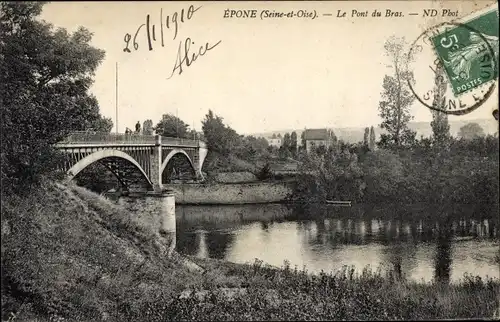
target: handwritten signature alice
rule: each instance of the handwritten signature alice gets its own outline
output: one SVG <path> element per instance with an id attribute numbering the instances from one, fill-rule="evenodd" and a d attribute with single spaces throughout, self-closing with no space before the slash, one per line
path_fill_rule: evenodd
<path id="1" fill-rule="evenodd" d="M 170 75 L 167 79 L 171 79 L 176 72 L 181 75 L 183 71 L 183 65 L 189 67 L 199 57 L 204 55 L 221 43 L 221 40 L 211 46 L 208 41 L 196 51 L 190 53 L 191 47 L 195 42 L 188 36 L 184 41 L 180 41 L 178 49 L 176 61 Z M 166 16 L 166 18 L 163 17 L 163 9 L 160 10 L 160 26 L 159 24 L 161 46 L 165 48 L 165 39 L 164 35 L 165 28 L 169 30 L 173 28 L 173 40 L 176 40 L 181 25 L 193 18 L 194 13 L 198 11 L 202 6 L 196 8 L 191 4 L 187 10 L 183 9 L 179 12 L 175 12 L 171 15 Z M 137 38 L 142 28 L 146 27 L 146 37 L 149 51 L 154 50 L 153 43 L 157 41 L 157 29 L 155 24 L 151 23 L 151 18 L 148 13 L 146 16 L 146 22 L 138 27 L 133 38 L 130 33 L 126 33 L 124 37 L 125 46 L 122 50 L 127 53 L 131 53 L 133 51 L 129 47 L 133 39 L 133 50 L 136 51 L 140 48 Z"/>
<path id="2" fill-rule="evenodd" d="M 198 53 L 192 53 L 190 54 L 189 50 L 192 44 L 194 45 L 194 42 L 188 37 L 185 41 L 183 47 L 181 42 L 179 43 L 178 52 L 176 62 L 173 69 L 171 75 L 166 79 L 170 79 L 174 74 L 177 70 L 179 75 L 183 73 L 183 63 L 185 63 L 188 68 L 199 56 L 203 56 L 207 51 L 211 50 L 221 43 L 221 39 L 211 47 L 207 41 L 204 46 L 199 47 Z M 184 54 L 181 52 L 184 46 Z M 191 58 L 189 57 L 191 54 Z"/>

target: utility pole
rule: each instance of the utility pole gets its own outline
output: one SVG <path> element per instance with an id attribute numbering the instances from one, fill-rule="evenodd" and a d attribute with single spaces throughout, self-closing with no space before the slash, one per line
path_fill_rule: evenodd
<path id="1" fill-rule="evenodd" d="M 116 116 L 115 120 L 116 124 L 116 134 L 118 134 L 118 62 L 116 62 L 115 69 L 115 83 L 116 81 L 115 88 L 115 95 L 116 93 L 115 100 L 115 110 Z"/>
<path id="2" fill-rule="evenodd" d="M 179 131 L 178 127 L 179 125 L 178 112 L 178 108 L 176 108 L 176 135 L 177 139 L 179 136 L 178 129 Z"/>

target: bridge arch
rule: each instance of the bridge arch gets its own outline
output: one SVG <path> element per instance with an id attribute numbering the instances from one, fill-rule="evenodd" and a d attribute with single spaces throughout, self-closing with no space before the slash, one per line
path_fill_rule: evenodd
<path id="1" fill-rule="evenodd" d="M 174 155 L 179 154 L 183 154 L 187 159 L 193 170 L 196 176 L 197 172 L 197 168 L 194 165 L 189 155 L 183 150 L 178 148 L 173 148 L 168 154 L 162 164 L 161 167 L 160 172 L 162 176 L 167 165 L 170 160 L 171 160 Z"/>
<path id="2" fill-rule="evenodd" d="M 113 157 L 120 158 L 126 160 L 134 166 L 141 174 L 147 183 L 153 188 L 153 184 L 141 166 L 133 157 L 126 153 L 118 150 L 108 149 L 103 149 L 92 153 L 79 161 L 74 165 L 67 171 L 68 175 L 69 175 L 68 180 L 72 180 L 74 178 L 84 169 L 88 166 L 100 160 L 107 158 Z"/>

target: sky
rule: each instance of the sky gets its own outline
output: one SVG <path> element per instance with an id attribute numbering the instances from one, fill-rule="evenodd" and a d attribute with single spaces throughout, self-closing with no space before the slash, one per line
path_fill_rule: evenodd
<path id="1" fill-rule="evenodd" d="M 210 109 L 239 133 L 265 132 L 283 129 L 365 127 L 379 124 L 378 108 L 384 75 L 393 73 L 390 62 L 384 55 L 384 42 L 392 35 L 406 38 L 410 44 L 428 27 L 458 17 L 436 17 L 408 16 L 410 12 L 421 12 L 425 8 L 448 9 L 463 17 L 494 2 L 490 1 L 456 1 L 341 1 L 319 2 L 147 2 L 52 2 L 44 7 L 41 18 L 57 27 L 63 27 L 72 32 L 82 25 L 94 33 L 92 45 L 106 51 L 106 57 L 97 70 L 91 92 L 98 98 L 102 115 L 112 119 L 120 132 L 125 132 L 125 127 L 134 128 L 135 122 L 150 119 L 156 124 L 166 112 L 176 115 L 197 130 L 201 130 L 201 121 Z M 224 18 L 225 9 L 234 10 L 256 9 L 258 15 L 264 10 L 283 12 L 303 10 L 309 13 L 316 11 L 317 19 L 301 18 Z M 190 53 L 200 53 L 199 47 L 213 47 L 187 66 L 183 62 L 182 73 L 172 71 L 177 63 L 180 44 L 182 55 L 187 38 L 191 39 Z M 497 106 L 498 88 L 494 95 L 475 111 L 463 116 L 451 116 L 450 120 L 491 118 L 491 111 Z M 352 10 L 372 12 L 376 9 L 385 14 L 387 9 L 404 12 L 405 17 L 351 17 Z M 156 41 L 152 40 L 153 49 L 149 51 L 146 25 L 137 32 L 138 50 L 134 49 L 134 35 L 150 14 L 150 25 L 155 25 Z M 415 121 L 429 121 L 433 118 L 428 108 L 416 102 L 411 106 Z M 129 52 L 124 52 L 126 34 L 130 34 Z M 201 7 L 188 18 L 188 10 L 191 5 Z M 160 14 L 163 18 L 163 47 L 160 38 Z M 118 65 L 118 102 L 116 103 L 116 65 Z M 338 10 L 347 12 L 346 17 L 336 18 Z M 173 21 L 177 13 L 177 36 Z M 170 27 L 166 26 L 166 18 L 170 16 Z M 181 22 L 181 13 L 184 8 L 184 22 Z M 118 122 L 116 122 L 116 104 L 118 107 Z"/>

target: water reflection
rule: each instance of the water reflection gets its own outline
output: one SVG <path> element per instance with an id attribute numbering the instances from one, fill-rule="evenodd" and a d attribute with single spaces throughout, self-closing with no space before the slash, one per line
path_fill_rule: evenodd
<path id="1" fill-rule="evenodd" d="M 223 259 L 229 246 L 233 243 L 234 235 L 226 232 L 223 232 L 200 230 L 193 232 L 183 232 L 183 238 L 177 238 L 177 249 L 182 249 L 182 252 L 189 255 L 194 255 L 203 258 L 210 258 Z"/>
<path id="2" fill-rule="evenodd" d="M 229 233 L 211 232 L 207 236 L 208 253 L 210 258 L 223 258 L 229 248 L 233 243 L 234 239 L 234 235 Z"/>
<path id="3" fill-rule="evenodd" d="M 200 247 L 200 241 L 199 234 L 197 233 L 191 233 L 179 232 L 178 230 L 177 235 L 177 239 L 176 246 L 177 250 L 182 249 L 183 254 L 191 255 L 195 255 Z M 178 238 L 180 234 L 182 234 L 182 238 Z M 203 257 L 205 256 L 200 256 Z"/>
<path id="4" fill-rule="evenodd" d="M 310 272 L 339 270 L 345 265 L 355 265 L 358 271 L 369 264 L 373 269 L 389 270 L 417 281 L 437 281 L 445 283 L 460 280 L 465 273 L 500 278 L 499 265 L 494 258 L 499 251 L 498 234 L 498 219 L 487 215 L 474 218 L 465 208 L 458 212 L 454 212 L 441 221 L 435 220 L 444 216 L 424 208 L 400 212 L 400 217 L 392 207 L 385 212 L 380 208 L 376 209 L 336 208 L 311 210 L 295 209 L 280 205 L 208 206 L 176 206 L 177 221 L 177 251 L 194 256 L 222 259 L 240 263 L 251 262 L 258 258 L 272 265 L 281 266 L 286 259 L 301 268 L 305 265 Z"/>
<path id="5" fill-rule="evenodd" d="M 440 231 L 437 240 L 436 252 L 435 257 L 435 270 L 434 277 L 436 281 L 441 282 L 447 283 L 450 281 L 451 265 L 452 260 L 451 237 L 451 232 L 447 227 L 443 227 Z"/>
<path id="6" fill-rule="evenodd" d="M 196 254 L 198 257 L 205 258 L 210 257 L 208 252 L 207 249 L 206 236 L 206 232 L 204 231 L 198 231 L 196 234 L 196 241 L 198 245 L 198 248 Z"/>

